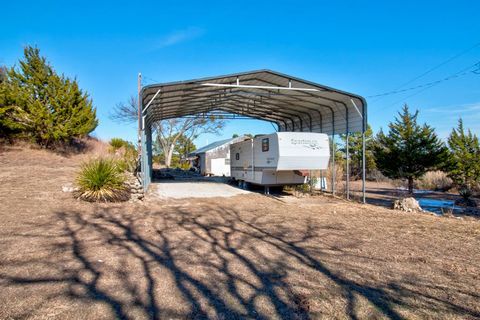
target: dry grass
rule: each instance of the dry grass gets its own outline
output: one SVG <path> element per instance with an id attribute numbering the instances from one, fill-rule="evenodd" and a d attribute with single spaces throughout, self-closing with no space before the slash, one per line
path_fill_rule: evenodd
<path id="1" fill-rule="evenodd" d="M 480 317 L 480 222 L 433 217 L 428 215 L 395 213 L 379 207 L 349 203 L 327 197 L 297 199 L 290 197 L 275 199 L 256 194 L 220 199 L 161 201 L 151 198 L 142 204 L 92 204 L 73 200 L 71 194 L 61 193 L 61 184 L 72 181 L 81 156 L 66 158 L 39 150 L 3 150 L 0 156 L 0 202 L 0 318 L 71 319 L 157 318 L 278 319 L 358 318 L 459 319 Z"/>
<path id="2" fill-rule="evenodd" d="M 344 183 L 345 176 L 344 178 L 345 173 L 344 166 L 342 165 L 336 164 L 335 167 L 335 188 L 337 195 L 338 193 L 342 194 L 345 190 L 345 181 Z M 332 165 L 329 165 L 328 169 L 326 171 L 327 186 L 328 186 L 327 190 L 331 191 L 332 186 L 331 185 L 333 169 Z"/>
<path id="3" fill-rule="evenodd" d="M 451 189 L 453 185 L 453 181 L 449 178 L 445 172 L 441 171 L 429 171 L 420 179 L 416 181 L 416 188 L 426 190 L 443 191 L 447 191 Z"/>

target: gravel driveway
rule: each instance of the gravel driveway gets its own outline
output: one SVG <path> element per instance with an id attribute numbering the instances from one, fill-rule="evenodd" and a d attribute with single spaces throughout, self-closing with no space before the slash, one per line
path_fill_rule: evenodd
<path id="1" fill-rule="evenodd" d="M 230 197 L 242 194 L 247 194 L 251 192 L 220 182 L 208 182 L 168 181 L 153 184 L 151 194 L 156 195 L 161 199 L 170 198 L 176 199 L 189 198 L 201 198 L 224 197 Z"/>

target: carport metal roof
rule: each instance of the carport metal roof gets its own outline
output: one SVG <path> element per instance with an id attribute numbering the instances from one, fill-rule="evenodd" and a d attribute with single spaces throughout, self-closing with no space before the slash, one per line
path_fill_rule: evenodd
<path id="1" fill-rule="evenodd" d="M 365 99 L 361 96 L 270 70 L 253 71 L 213 77 L 149 85 L 140 89 L 139 118 L 139 126 L 141 137 L 143 185 L 146 190 L 151 181 L 152 173 L 152 124 L 160 120 L 185 117 L 206 117 L 215 116 L 227 118 L 248 117 L 272 122 L 277 125 L 279 131 L 301 131 L 320 132 L 333 135 L 356 132 L 362 132 L 363 199 L 365 203 L 365 132 L 367 121 L 367 105 Z M 349 199 L 349 165 L 348 134 L 347 134 L 346 163 L 346 194 Z M 335 169 L 332 175 L 332 193 L 335 193 Z M 335 157 L 331 157 L 333 166 L 335 166 Z M 332 137 L 332 147 L 335 145 Z"/>
<path id="2" fill-rule="evenodd" d="M 228 117 L 235 114 L 268 121 L 277 124 L 279 131 L 308 131 L 341 134 L 347 132 L 362 132 L 366 123 L 366 100 L 361 96 L 270 70 L 260 70 L 226 75 L 175 82 L 154 84 L 143 87 L 141 91 L 141 103 L 143 123 L 148 125 L 159 120 L 189 116 L 219 116 Z"/>

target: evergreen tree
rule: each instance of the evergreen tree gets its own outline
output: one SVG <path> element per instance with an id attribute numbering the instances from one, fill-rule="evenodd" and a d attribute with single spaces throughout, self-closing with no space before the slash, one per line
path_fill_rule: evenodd
<path id="1" fill-rule="evenodd" d="M 350 134 L 349 139 L 349 145 L 350 171 L 352 176 L 360 177 L 362 170 L 362 155 L 363 151 L 362 140 L 362 133 L 360 132 Z M 373 153 L 373 149 L 375 141 L 371 127 L 368 124 L 365 134 L 365 138 L 366 152 L 365 156 L 366 162 L 366 171 L 368 172 L 375 169 L 376 167 L 375 159 Z M 346 156 L 346 135 L 342 133 L 341 138 L 343 142 L 343 145 L 340 149 L 344 156 Z"/>
<path id="2" fill-rule="evenodd" d="M 47 147 L 57 142 L 70 142 L 73 138 L 82 137 L 93 131 L 97 125 L 96 111 L 86 93 L 79 88 L 76 79 L 72 80 L 62 75 L 58 75 L 44 57 L 40 56 L 39 48 L 27 47 L 24 51 L 24 60 L 20 60 L 20 69 L 12 68 L 8 70 L 6 80 L 0 84 L 0 111 L 6 115 L 6 120 L 0 123 L 18 135 L 30 138 L 41 145 Z"/>
<path id="3" fill-rule="evenodd" d="M 448 144 L 450 152 L 450 156 L 446 166 L 448 174 L 459 187 L 466 188 L 471 190 L 476 184 L 480 182 L 480 146 L 478 137 L 469 130 L 465 132 L 462 119 L 459 119 L 457 129 L 453 129 L 448 139 Z"/>
<path id="4" fill-rule="evenodd" d="M 413 193 L 413 186 L 414 180 L 425 174 L 429 170 L 440 167 L 445 161 L 447 154 L 447 150 L 443 143 L 436 135 L 433 128 L 425 124 L 421 126 L 417 124 L 418 110 L 413 114 L 410 113 L 407 105 L 405 105 L 394 122 L 389 124 L 389 130 L 388 134 L 384 134 L 382 130 L 377 134 L 377 142 L 374 148 L 374 154 L 378 168 L 385 176 L 395 179 L 407 179 L 409 193 Z"/>
<path id="5" fill-rule="evenodd" d="M 22 126 L 13 118 L 15 107 L 14 102 L 12 98 L 13 91 L 12 86 L 8 81 L 7 74 L 7 69 L 4 67 L 0 67 L 0 138 L 4 138 L 11 139 L 14 135 L 19 133 Z"/>
<path id="6" fill-rule="evenodd" d="M 6 68 L 2 66 L 0 66 L 0 83 L 4 83 L 2 82 L 6 81 Z"/>
<path id="7" fill-rule="evenodd" d="M 332 143 L 332 139 L 333 138 L 329 137 L 329 145 L 331 154 L 334 154 L 335 158 L 335 162 L 336 166 L 344 166 L 345 160 L 345 156 L 342 148 L 336 140 L 334 141 L 336 142 Z"/>
<path id="8" fill-rule="evenodd" d="M 179 139 L 176 141 L 174 149 L 174 153 L 178 154 L 180 158 L 180 159 L 184 159 L 188 157 L 188 154 L 196 150 L 196 146 L 193 142 L 193 140 L 185 135 L 181 135 Z"/>

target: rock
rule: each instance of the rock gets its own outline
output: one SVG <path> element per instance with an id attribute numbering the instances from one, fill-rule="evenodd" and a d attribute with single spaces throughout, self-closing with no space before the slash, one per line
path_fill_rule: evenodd
<path id="1" fill-rule="evenodd" d="M 62 186 L 62 190 L 63 192 L 67 192 L 72 193 L 70 192 L 78 191 L 78 188 L 73 186 L 72 183 L 67 183 L 66 185 Z"/>
<path id="2" fill-rule="evenodd" d="M 138 177 L 137 177 L 133 175 L 128 175 L 127 179 L 126 184 L 130 191 L 130 200 L 132 201 L 136 201 L 140 200 L 144 198 L 144 194 L 143 187 Z"/>
<path id="3" fill-rule="evenodd" d="M 411 197 L 407 197 L 409 198 L 404 198 L 398 199 L 393 202 L 392 207 L 395 210 L 400 210 L 406 212 L 423 212 L 423 211 L 418 202 L 415 198 Z"/>

